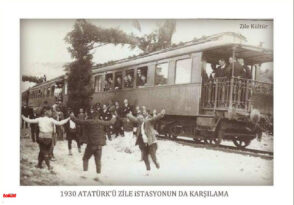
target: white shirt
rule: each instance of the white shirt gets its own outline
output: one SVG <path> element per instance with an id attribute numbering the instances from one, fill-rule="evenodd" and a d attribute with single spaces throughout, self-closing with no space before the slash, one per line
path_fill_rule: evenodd
<path id="1" fill-rule="evenodd" d="M 146 143 L 148 142 L 148 139 L 144 129 L 144 121 L 141 126 L 141 130 L 143 142 Z"/>
<path id="2" fill-rule="evenodd" d="M 75 129 L 76 127 L 75 121 L 74 123 L 71 119 L 69 122 L 69 125 L 71 129 Z"/>
<path id="3" fill-rule="evenodd" d="M 55 119 L 44 116 L 45 117 L 41 117 L 34 119 L 28 119 L 30 118 L 23 117 L 24 121 L 28 122 L 29 123 L 38 123 L 39 128 L 40 132 L 45 133 L 52 133 L 54 129 L 54 125 L 62 125 L 66 123 L 69 119 L 68 117 L 67 119 L 60 121 L 56 121 Z"/>

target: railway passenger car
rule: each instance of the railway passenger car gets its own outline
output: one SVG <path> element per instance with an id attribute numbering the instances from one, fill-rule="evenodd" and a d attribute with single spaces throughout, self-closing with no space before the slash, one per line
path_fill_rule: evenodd
<path id="1" fill-rule="evenodd" d="M 259 75 L 261 64 L 272 61 L 272 51 L 263 48 L 247 45 L 243 36 L 233 33 L 223 33 L 185 43 L 179 46 L 128 59 L 120 60 L 111 65 L 93 67 L 93 86 L 95 90 L 92 103 L 107 103 L 117 101 L 121 103 L 127 98 L 132 106 L 145 106 L 151 110 L 159 111 L 164 108 L 167 114 L 157 127 L 160 133 L 172 138 L 180 136 L 187 136 L 192 138 L 196 141 L 202 141 L 212 144 L 219 144 L 223 139 L 232 140 L 236 146 L 242 148 L 247 146 L 262 130 L 258 123 L 263 116 L 272 116 L 273 110 L 272 104 L 273 100 L 273 91 L 271 83 L 259 82 Z M 242 58 L 250 68 L 252 78 L 246 79 L 233 77 L 228 79 L 220 78 L 208 79 L 210 72 L 220 58 L 229 59 L 229 57 Z M 50 82 L 37 86 L 30 91 L 34 96 L 39 94 L 37 90 L 51 88 Z M 52 99 L 47 97 L 48 93 L 41 99 Z"/>

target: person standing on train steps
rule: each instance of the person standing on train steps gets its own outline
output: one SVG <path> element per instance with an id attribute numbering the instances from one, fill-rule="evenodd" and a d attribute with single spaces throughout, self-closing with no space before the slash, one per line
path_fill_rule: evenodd
<path id="1" fill-rule="evenodd" d="M 159 169 L 160 165 L 157 159 L 156 153 L 157 149 L 157 145 L 156 132 L 153 127 L 154 123 L 163 118 L 165 114 L 165 110 L 163 110 L 155 117 L 147 117 L 145 120 L 144 117 L 141 113 L 136 117 L 135 118 L 132 114 L 128 114 L 127 116 L 132 122 L 137 123 L 138 123 L 137 138 L 136 145 L 140 145 L 139 146 L 143 153 L 143 157 L 147 172 L 146 174 L 147 176 L 151 173 L 150 172 L 151 169 L 149 160 L 148 155 L 150 155 L 157 169 Z"/>
<path id="2" fill-rule="evenodd" d="M 237 60 L 236 62 L 236 59 L 232 57 L 230 57 L 229 60 L 229 66 L 227 68 L 226 73 L 226 77 L 230 78 L 233 77 L 240 77 L 244 76 L 243 72 L 243 68 Z M 234 67 L 234 71 L 233 69 Z"/>
<path id="3" fill-rule="evenodd" d="M 102 147 L 106 144 L 105 131 L 104 131 L 105 126 L 109 126 L 115 123 L 117 117 L 113 116 L 112 115 L 112 119 L 107 121 L 103 120 L 100 120 L 98 115 L 93 115 L 93 119 L 81 120 L 77 119 L 72 113 L 70 117 L 72 121 L 78 124 L 84 125 L 85 127 L 85 133 L 83 141 L 87 144 L 87 146 L 84 153 L 83 160 L 83 169 L 84 171 L 88 171 L 88 162 L 93 154 L 95 158 L 96 170 L 98 177 L 94 179 L 94 180 L 98 181 L 101 173 L 101 167 Z M 85 178 L 85 175 L 81 177 Z"/>
<path id="4" fill-rule="evenodd" d="M 218 62 L 219 62 L 219 66 L 216 67 L 215 74 L 215 78 L 224 77 L 226 76 L 226 68 L 227 66 L 225 61 L 222 57 Z"/>
<path id="5" fill-rule="evenodd" d="M 245 63 L 243 58 L 238 58 L 237 60 L 240 65 L 242 66 L 243 70 L 242 74 L 242 78 L 247 79 L 251 79 L 252 75 L 251 77 L 251 73 L 250 69 Z"/>
<path id="6" fill-rule="evenodd" d="M 42 163 L 44 160 L 49 170 L 53 168 L 50 165 L 50 156 L 52 140 L 52 136 L 53 130 L 55 125 L 60 126 L 66 124 L 69 120 L 70 118 L 65 119 L 61 121 L 57 121 L 50 116 L 52 116 L 52 112 L 50 108 L 43 108 L 44 116 L 33 119 L 26 118 L 26 117 L 22 115 L 22 119 L 27 122 L 29 123 L 33 123 L 38 124 L 39 130 L 39 145 L 40 149 L 38 159 L 38 163 L 37 167 L 42 169 Z"/>

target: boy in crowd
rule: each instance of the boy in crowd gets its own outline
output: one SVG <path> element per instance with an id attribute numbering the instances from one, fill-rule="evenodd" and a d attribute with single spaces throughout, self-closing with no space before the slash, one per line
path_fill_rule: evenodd
<path id="1" fill-rule="evenodd" d="M 149 154 L 157 168 L 159 170 L 160 166 L 156 156 L 157 144 L 156 133 L 157 133 L 155 129 L 154 128 L 154 123 L 162 118 L 165 114 L 165 110 L 162 110 L 157 116 L 153 117 L 149 117 L 148 115 L 145 119 L 142 114 L 140 114 L 136 117 L 135 118 L 132 114 L 128 114 L 127 117 L 131 121 L 138 124 L 137 134 L 136 132 L 137 138 L 136 145 L 139 145 L 139 147 L 143 154 L 143 159 L 146 166 L 147 173 L 145 174 L 148 176 L 150 172 L 151 169 L 150 164 L 148 157 Z"/>
<path id="2" fill-rule="evenodd" d="M 98 115 L 94 115 L 93 114 L 92 119 L 82 120 L 77 119 L 72 113 L 70 117 L 72 121 L 78 124 L 86 126 L 85 127 L 85 133 L 82 140 L 84 142 L 88 145 L 87 146 L 84 153 L 83 160 L 83 170 L 86 171 L 88 170 L 88 162 L 93 154 L 95 158 L 96 170 L 98 177 L 94 179 L 98 182 L 101 171 L 101 167 L 102 147 L 106 144 L 105 131 L 104 131 L 105 126 L 109 126 L 114 124 L 116 120 L 116 116 L 112 116 L 112 119 L 107 121 L 105 120 L 100 120 Z"/>
<path id="3" fill-rule="evenodd" d="M 78 127 L 74 121 L 70 120 L 69 121 L 66 125 L 67 129 L 66 128 L 67 132 L 67 135 L 68 147 L 70 157 L 72 154 L 72 141 L 75 140 L 77 144 L 79 153 L 81 153 L 81 146 L 80 142 L 79 138 L 80 139 L 77 127 Z M 69 113 L 74 115 L 73 112 L 71 112 Z"/>
<path id="4" fill-rule="evenodd" d="M 52 112 L 50 108 L 43 108 L 44 116 L 33 119 L 26 118 L 26 117 L 22 115 L 22 118 L 25 122 L 38 124 L 39 130 L 39 144 L 40 150 L 38 159 L 38 163 L 37 167 L 42 169 L 42 163 L 45 159 L 46 166 L 47 164 L 48 169 L 53 169 L 51 168 L 49 158 L 50 160 L 50 154 L 52 142 L 52 136 L 53 130 L 55 125 L 60 126 L 66 124 L 69 120 L 69 118 L 68 118 L 64 120 L 58 121 L 52 118 Z"/>
<path id="5" fill-rule="evenodd" d="M 103 104 L 102 110 L 99 117 L 100 120 L 108 121 L 111 120 L 112 115 L 111 114 L 111 113 L 107 107 L 107 105 L 105 104 Z M 110 124 L 109 126 L 105 126 L 104 128 L 109 141 L 113 140 L 111 138 L 111 131 Z"/>

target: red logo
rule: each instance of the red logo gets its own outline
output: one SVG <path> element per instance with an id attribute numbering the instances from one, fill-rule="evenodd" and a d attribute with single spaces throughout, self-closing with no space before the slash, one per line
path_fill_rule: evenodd
<path id="1" fill-rule="evenodd" d="M 15 194 L 9 193 L 11 194 L 3 194 L 3 198 L 16 198 L 16 194 Z"/>

